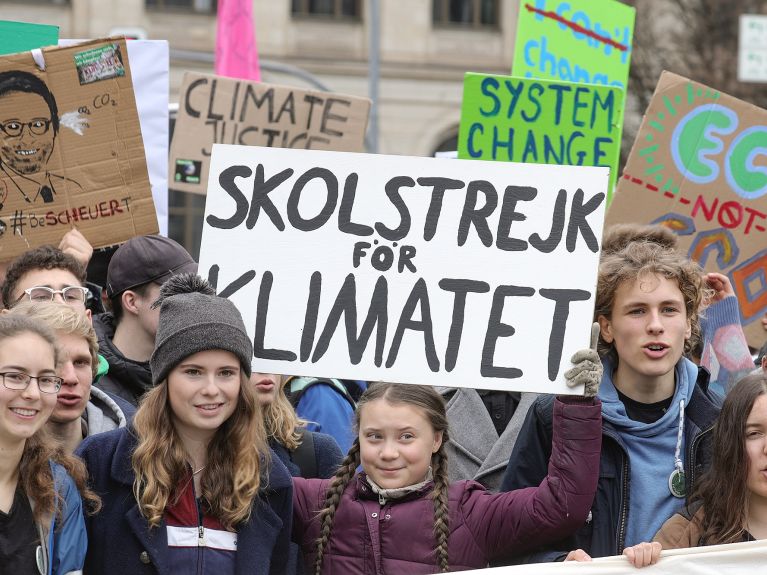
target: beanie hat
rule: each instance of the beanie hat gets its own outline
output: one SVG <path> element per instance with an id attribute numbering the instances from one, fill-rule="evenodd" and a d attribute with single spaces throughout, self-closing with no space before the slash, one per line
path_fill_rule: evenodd
<path id="1" fill-rule="evenodd" d="M 166 379 L 169 372 L 185 358 L 198 352 L 217 349 L 228 351 L 237 356 L 244 373 L 250 378 L 253 348 L 240 313 L 230 300 L 216 296 L 210 284 L 195 274 L 181 274 L 172 277 L 161 288 L 160 296 L 154 306 L 160 305 L 160 315 L 154 350 L 150 359 L 153 385 L 157 385 Z"/>

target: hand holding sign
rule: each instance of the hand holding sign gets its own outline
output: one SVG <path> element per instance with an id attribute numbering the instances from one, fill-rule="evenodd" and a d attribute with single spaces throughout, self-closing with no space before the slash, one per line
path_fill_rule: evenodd
<path id="1" fill-rule="evenodd" d="M 594 322 L 591 329 L 590 347 L 576 352 L 570 360 L 575 366 L 565 372 L 565 379 L 568 386 L 573 387 L 584 385 L 584 396 L 589 397 L 593 397 L 597 395 L 602 377 L 603 373 L 603 367 L 599 356 L 596 350 L 600 331 L 599 323 Z"/>

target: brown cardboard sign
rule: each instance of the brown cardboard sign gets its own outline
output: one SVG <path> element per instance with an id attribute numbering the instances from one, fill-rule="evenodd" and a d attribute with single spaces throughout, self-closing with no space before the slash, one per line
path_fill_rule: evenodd
<path id="1" fill-rule="evenodd" d="M 124 38 L 112 38 L 91 41 L 64 48 L 45 48 L 36 62 L 31 51 L 0 57 L 0 261 L 11 259 L 29 248 L 48 243 L 57 244 L 69 229 L 77 227 L 95 248 L 118 243 L 136 235 L 158 232 Z"/>
<path id="2" fill-rule="evenodd" d="M 606 225 L 622 222 L 661 223 L 680 235 L 680 248 L 707 270 L 728 275 L 738 296 L 742 321 L 750 346 L 759 347 L 765 342 L 765 332 L 758 320 L 767 310 L 767 111 L 680 76 L 664 72 L 660 79 L 621 177 L 606 219 Z"/>
<path id="3" fill-rule="evenodd" d="M 183 191 L 206 194 L 211 151 L 214 143 L 258 146 L 359 152 L 364 150 L 364 139 L 371 102 L 365 98 L 234 79 L 218 76 L 186 72 L 179 97 L 179 106 L 170 153 L 170 187 Z"/>

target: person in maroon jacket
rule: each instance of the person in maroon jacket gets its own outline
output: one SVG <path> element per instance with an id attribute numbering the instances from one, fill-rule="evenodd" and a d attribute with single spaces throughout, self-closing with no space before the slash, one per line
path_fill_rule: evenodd
<path id="1" fill-rule="evenodd" d="M 586 384 L 586 397 L 560 396 L 554 404 L 554 446 L 547 476 L 539 487 L 498 494 L 491 493 L 475 481 L 448 482 L 446 450 L 448 427 L 443 398 L 431 387 L 406 384 L 376 383 L 361 396 L 355 415 L 356 440 L 334 478 L 327 480 L 294 478 L 293 540 L 302 547 L 307 572 L 358 574 L 417 574 L 484 568 L 489 561 L 523 552 L 545 541 L 555 541 L 575 531 L 585 520 L 596 490 L 601 442 L 601 404 L 595 397 L 602 368 L 595 353 L 588 350 L 574 355 L 575 366 L 565 374 L 570 385 Z"/>

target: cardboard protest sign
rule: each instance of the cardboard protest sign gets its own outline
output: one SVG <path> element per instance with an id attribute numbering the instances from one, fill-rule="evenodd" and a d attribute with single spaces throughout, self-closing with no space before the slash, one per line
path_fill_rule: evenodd
<path id="1" fill-rule="evenodd" d="M 564 165 L 606 166 L 611 169 L 611 190 L 617 174 L 622 128 L 624 92 L 619 88 L 504 76 L 467 73 L 464 78 L 464 89 L 458 143 L 458 157 L 464 159 L 479 159 Z"/>
<path id="2" fill-rule="evenodd" d="M 57 26 L 23 23 L 25 22 L 4 21 L 0 21 L 0 55 L 26 51 L 56 44 L 58 39 L 59 31 Z"/>
<path id="3" fill-rule="evenodd" d="M 345 151 L 363 151 L 366 126 L 371 103 L 368 99 L 344 95 L 187 72 L 184 76 L 179 98 L 179 108 L 171 147 L 169 171 L 172 182 L 171 187 L 182 191 L 205 194 L 212 144 L 217 143 L 243 145 Z"/>
<path id="4" fill-rule="evenodd" d="M 738 297 L 742 320 L 750 346 L 759 347 L 765 342 L 764 330 L 758 320 L 767 309 L 767 252 L 765 245 L 767 234 L 767 111 L 677 75 L 663 72 L 617 187 L 615 197 L 607 216 L 607 224 L 622 222 L 663 223 L 679 235 L 680 247 L 707 270 L 728 274 Z"/>
<path id="5" fill-rule="evenodd" d="M 625 90 L 628 84 L 629 69 L 635 14 L 634 8 L 613 0 L 523 0 L 520 5 L 512 71 L 515 76 L 548 79 L 615 86 Z"/>
<path id="6" fill-rule="evenodd" d="M 214 145 L 200 256 L 200 272 L 237 305 L 254 340 L 256 370 L 261 372 L 559 393 L 567 391 L 562 374 L 574 352 L 588 345 L 608 174 L 605 168 L 547 166 L 270 148 Z"/>
<path id="7" fill-rule="evenodd" d="M 509 567 L 463 571 L 464 575 L 565 575 L 569 574 L 582 575 L 635 575 L 639 573 L 651 575 L 679 575 L 684 574 L 707 575 L 737 575 L 760 572 L 764 567 L 764 558 L 767 551 L 767 542 L 763 540 L 757 541 L 667 550 L 662 551 L 660 560 L 656 564 L 643 567 L 640 572 L 628 560 L 625 556 L 600 557 L 586 563 L 578 561 L 538 563 Z"/>
<path id="8" fill-rule="evenodd" d="M 7 260 L 32 247 L 46 243 L 56 244 L 68 229 L 77 227 L 95 248 L 114 244 L 136 235 L 157 232 L 157 222 L 153 205 L 124 39 L 107 39 L 88 42 L 70 47 L 43 49 L 44 70 L 40 68 L 29 52 L 0 57 L 0 260 Z"/>

